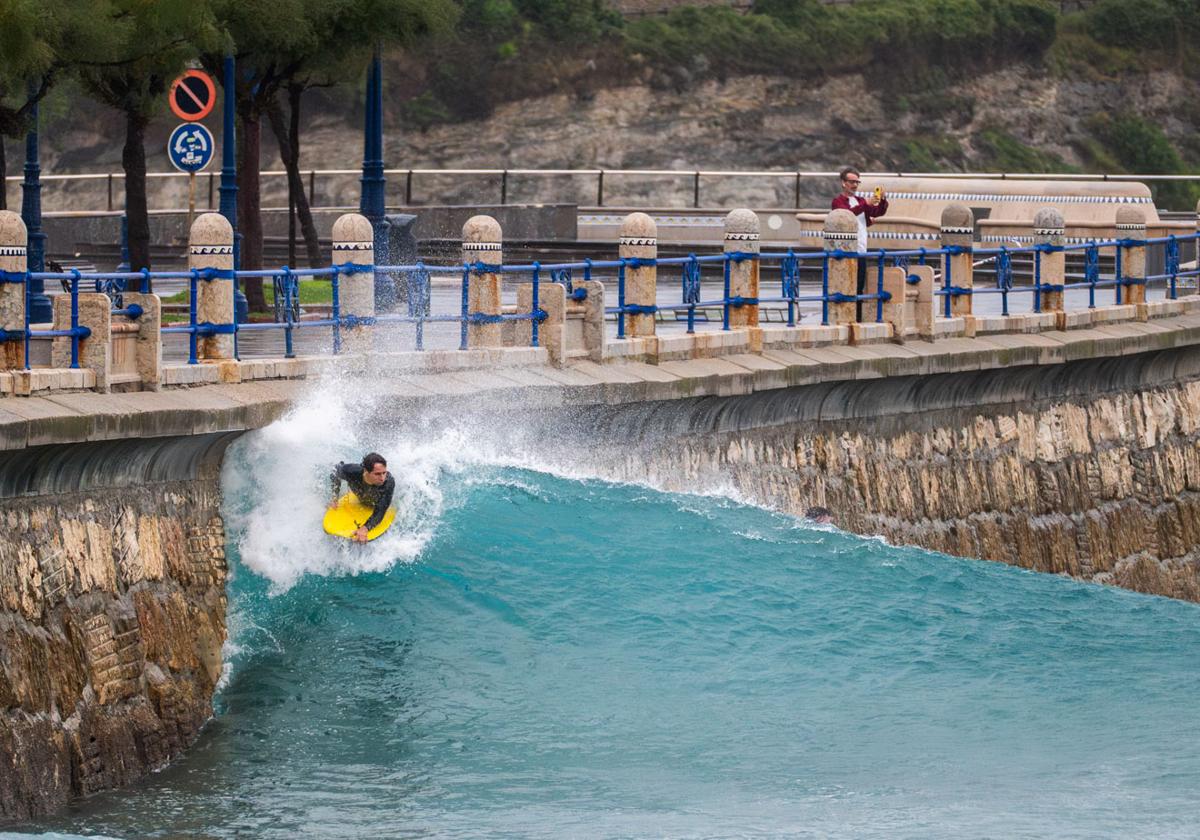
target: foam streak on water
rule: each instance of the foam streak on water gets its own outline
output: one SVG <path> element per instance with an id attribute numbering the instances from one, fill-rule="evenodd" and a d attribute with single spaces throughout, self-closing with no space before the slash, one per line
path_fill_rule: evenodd
<path id="1" fill-rule="evenodd" d="M 519 837 L 1189 837 L 1195 835 L 1200 725 L 1200 612 L 1196 606 L 862 539 L 713 496 L 682 496 L 576 477 L 513 466 L 514 456 L 479 452 L 465 435 L 358 430 L 331 446 L 328 430 L 354 424 L 332 398 L 234 446 L 224 476 L 231 536 L 231 673 L 218 700 L 219 714 L 189 755 L 135 790 L 96 797 L 67 816 L 29 828 L 116 836 Z M 367 447 L 386 452 L 408 509 L 393 537 L 364 548 L 333 544 L 316 531 L 329 461 L 360 456 Z"/>

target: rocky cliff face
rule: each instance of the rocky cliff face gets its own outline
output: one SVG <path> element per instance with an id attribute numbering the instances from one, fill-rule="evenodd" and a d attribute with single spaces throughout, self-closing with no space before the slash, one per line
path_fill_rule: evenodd
<path id="1" fill-rule="evenodd" d="M 70 798 L 124 785 L 166 764 L 194 740 L 212 712 L 211 697 L 221 673 L 221 649 L 225 636 L 225 541 L 216 476 L 154 483 L 0 498 L 0 789 L 0 819 L 27 818 L 59 808 Z M 32 459 L 11 464 L 14 471 L 29 467 L 36 455 Z M 76 453 L 86 473 L 87 450 Z"/>

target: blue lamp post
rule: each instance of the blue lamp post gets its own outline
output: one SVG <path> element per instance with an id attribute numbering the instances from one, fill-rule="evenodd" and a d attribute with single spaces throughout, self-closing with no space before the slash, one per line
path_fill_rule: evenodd
<path id="1" fill-rule="evenodd" d="M 26 159 L 24 171 L 22 210 L 21 214 L 28 233 L 27 263 L 29 272 L 41 272 L 45 270 L 45 246 L 46 236 L 42 229 L 42 223 L 38 123 L 38 106 L 35 102 L 30 113 L 30 126 L 26 136 Z M 27 288 L 27 304 L 30 323 L 48 323 L 53 321 L 52 305 L 44 290 L 44 281 L 30 279 Z M 37 93 L 37 85 L 31 82 L 28 92 L 32 98 Z"/>
<path id="2" fill-rule="evenodd" d="M 237 180 L 235 118 L 236 98 L 236 81 L 235 58 L 228 54 L 223 61 L 223 85 L 224 91 L 223 110 L 222 163 L 220 187 L 219 213 L 228 220 L 234 232 L 234 268 L 240 268 L 240 250 L 241 236 L 238 232 L 237 215 Z M 248 301 L 235 280 L 234 287 L 234 300 L 235 318 L 238 323 L 246 322 L 248 314 Z"/>
<path id="3" fill-rule="evenodd" d="M 382 65 L 380 51 L 376 48 L 367 79 L 364 128 L 364 156 L 362 169 L 360 211 L 372 224 L 374 235 L 374 252 L 376 265 L 387 264 L 389 255 L 388 240 L 389 223 L 386 217 L 386 181 L 384 173 L 383 140 Z M 377 273 L 374 278 L 376 307 L 381 311 L 391 311 L 395 302 L 395 287 L 391 277 Z"/>

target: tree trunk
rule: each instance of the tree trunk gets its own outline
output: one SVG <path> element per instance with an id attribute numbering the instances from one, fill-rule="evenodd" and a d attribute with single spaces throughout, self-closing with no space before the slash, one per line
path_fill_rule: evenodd
<path id="1" fill-rule="evenodd" d="M 150 253 L 150 239 L 146 187 L 146 161 L 144 143 L 144 134 L 148 122 L 144 116 L 134 111 L 126 111 L 126 136 L 122 154 L 122 162 L 125 175 L 125 190 L 130 270 L 135 271 L 151 268 Z"/>
<path id="2" fill-rule="evenodd" d="M 293 94 L 289 96 L 292 112 L 292 131 L 285 126 L 282 108 L 276 98 L 268 104 L 268 118 L 279 145 L 281 159 L 287 172 L 289 190 L 295 200 L 297 213 L 301 226 L 309 263 L 313 267 L 324 265 L 320 248 L 320 244 L 299 167 L 299 158 L 298 154 L 299 142 L 295 132 L 299 122 L 299 96 Z"/>
<path id="3" fill-rule="evenodd" d="M 261 214 L 260 173 L 260 139 L 261 127 L 259 115 L 251 107 L 240 113 L 240 128 L 238 139 L 240 163 L 239 167 L 238 218 L 242 238 L 240 254 L 242 270 L 260 270 L 263 266 L 263 235 Z M 243 282 L 249 309 L 255 312 L 267 311 L 262 278 L 245 278 Z"/>
<path id="4" fill-rule="evenodd" d="M 0 210 L 8 210 L 7 197 L 7 164 L 4 137 L 0 134 Z"/>

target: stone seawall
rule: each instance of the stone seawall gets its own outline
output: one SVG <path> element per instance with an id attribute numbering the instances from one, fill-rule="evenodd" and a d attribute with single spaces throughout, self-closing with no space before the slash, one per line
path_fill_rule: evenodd
<path id="1" fill-rule="evenodd" d="M 337 380 L 365 371 L 373 386 L 359 407 L 361 421 L 434 430 L 456 427 L 514 452 L 531 451 L 574 467 L 686 491 L 729 482 L 755 501 L 793 513 L 825 503 L 848 530 L 1200 602 L 1200 451 L 1200 313 L 1076 330 L 862 346 L 800 347 L 665 361 L 549 366 L 543 351 L 516 349 L 399 355 L 311 368 Z M 320 386 L 295 379 L 123 394 L 67 393 L 0 400 L 0 820 L 44 813 L 76 796 L 129 783 L 180 754 L 209 716 L 225 632 L 225 558 L 217 478 L 225 447 L 238 435 L 267 425 Z"/>
<path id="2" fill-rule="evenodd" d="M 1071 364 L 1055 369 L 1027 368 L 798 388 L 729 398 L 712 398 L 607 411 L 600 425 L 615 439 L 635 434 L 641 445 L 621 451 L 615 461 L 617 475 L 680 490 L 726 481 L 756 503 L 800 516 L 812 504 L 832 508 L 836 523 L 847 530 L 966 557 L 976 557 L 1170 597 L 1200 601 L 1200 352 L 1185 350 Z"/>
<path id="3" fill-rule="evenodd" d="M 229 436 L 208 435 L 190 439 L 135 440 L 28 449 L 1 462 L 0 549 L 0 818 L 24 818 L 56 810 L 73 797 L 125 785 L 171 761 L 192 743 L 212 713 L 211 696 L 221 673 L 221 647 L 225 638 L 225 533 L 220 514 L 219 459 Z"/>

